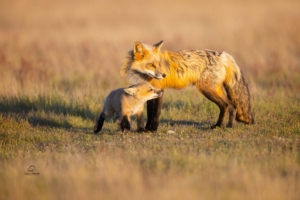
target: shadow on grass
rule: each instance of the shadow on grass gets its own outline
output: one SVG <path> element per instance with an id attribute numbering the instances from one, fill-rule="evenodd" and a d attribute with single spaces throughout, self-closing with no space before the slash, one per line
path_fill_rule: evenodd
<path id="1" fill-rule="evenodd" d="M 68 122 L 66 120 L 62 120 L 58 121 L 54 119 L 48 119 L 40 117 L 39 117 L 32 116 L 28 117 L 28 122 L 33 126 L 45 126 L 53 128 L 53 127 L 60 128 L 68 129 L 72 128 L 72 125 Z"/>
<path id="2" fill-rule="evenodd" d="M 69 129 L 74 127 L 72 124 L 68 122 L 67 116 L 69 115 L 86 119 L 92 119 L 96 116 L 89 108 L 88 103 L 83 103 L 78 100 L 74 99 L 70 99 L 58 95 L 56 96 L 52 95 L 46 96 L 39 95 L 41 96 L 30 97 L 32 96 L 10 97 L 0 96 L 0 114 L 18 119 L 26 119 L 33 126 L 44 126 Z"/>
<path id="3" fill-rule="evenodd" d="M 61 128 L 69 129 L 73 127 L 64 116 L 67 115 L 77 116 L 81 117 L 85 119 L 94 119 L 97 115 L 89 109 L 88 105 L 75 100 L 70 100 L 63 97 L 49 95 L 51 96 L 47 96 L 27 97 L 26 96 L 20 97 L 6 97 L 0 96 L 0 113 L 3 113 L 5 115 L 9 115 L 13 114 L 19 118 L 27 119 L 29 123 L 33 126 L 45 126 Z M 170 120 L 161 118 L 160 123 L 163 124 L 168 124 L 172 126 L 179 125 L 195 126 L 198 129 L 205 130 L 210 129 L 211 123 L 207 121 L 199 121 L 199 122 L 184 120 Z M 28 114 L 32 112 L 35 113 L 43 112 L 45 114 Z M 133 118 L 134 122 L 137 119 Z M 181 104 L 176 106 L 182 106 Z"/>
<path id="4" fill-rule="evenodd" d="M 18 114 L 22 113 L 26 114 L 29 112 L 35 112 L 40 111 L 53 113 L 58 114 L 79 116 L 83 118 L 88 118 L 92 119 L 95 115 L 88 107 L 85 103 L 82 103 L 78 101 L 57 96 L 39 96 L 34 98 L 30 97 L 19 97 L 21 98 L 13 97 L 0 97 L 0 113 L 13 113 Z"/>
<path id="5" fill-rule="evenodd" d="M 208 130 L 212 129 L 210 128 L 213 124 L 207 121 L 198 122 L 185 120 L 175 120 L 161 119 L 160 122 L 162 124 L 166 124 L 172 126 L 176 126 L 174 125 L 181 126 L 193 126 L 197 128 L 198 129 L 204 130 Z"/>

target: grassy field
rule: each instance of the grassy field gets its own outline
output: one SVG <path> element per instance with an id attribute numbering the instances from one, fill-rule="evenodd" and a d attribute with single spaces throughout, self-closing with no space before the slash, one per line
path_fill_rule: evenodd
<path id="1" fill-rule="evenodd" d="M 230 199 L 295 200 L 300 199 L 300 12 L 300 2 L 295 0 L 211 1 L 156 0 L 141 2 L 136 0 L 124 1 L 69 0 L 63 1 L 31 0 L 23 1 L 19 0 L 5 1 L 1 0 L 0 12 L 0 199 L 178 199 Z M 209 129 L 217 120 L 219 109 L 193 87 L 178 91 L 169 89 L 165 91 L 161 122 L 157 132 L 139 134 L 133 131 L 123 136 L 112 119 L 105 123 L 101 134 L 92 134 L 94 121 L 101 110 L 106 95 L 113 89 L 130 85 L 119 73 L 123 60 L 135 41 L 153 44 L 163 39 L 165 43 L 161 50 L 198 49 L 211 49 L 228 52 L 233 55 L 244 74 L 250 89 L 255 125 L 249 126 L 237 123 L 233 129 Z M 31 165 L 35 166 L 35 171 L 28 171 Z"/>

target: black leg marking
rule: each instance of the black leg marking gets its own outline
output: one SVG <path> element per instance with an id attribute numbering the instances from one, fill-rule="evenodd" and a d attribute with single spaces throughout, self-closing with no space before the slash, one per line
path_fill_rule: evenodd
<path id="1" fill-rule="evenodd" d="M 163 99 L 163 93 L 162 96 L 158 98 L 150 100 L 147 103 L 147 112 L 148 118 L 147 123 L 145 129 L 149 131 L 156 131 L 158 128 L 159 123 L 159 119 L 161 112 L 162 105 Z"/>
<path id="2" fill-rule="evenodd" d="M 122 132 L 126 131 L 130 131 L 131 130 L 130 123 L 128 116 L 126 116 L 126 115 L 122 117 L 121 124 L 121 128 Z"/>
<path id="3" fill-rule="evenodd" d="M 156 99 L 152 99 L 152 100 L 147 101 L 147 117 L 148 117 L 145 129 L 151 131 L 152 129 L 153 118 L 154 112 L 154 103 L 155 105 L 154 100 Z"/>

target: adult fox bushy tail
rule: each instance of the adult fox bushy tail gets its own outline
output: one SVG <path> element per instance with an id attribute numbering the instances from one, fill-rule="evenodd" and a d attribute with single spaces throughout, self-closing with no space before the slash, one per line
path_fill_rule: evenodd
<path id="1" fill-rule="evenodd" d="M 254 120 L 251 112 L 250 95 L 247 84 L 244 79 L 243 74 L 235 62 L 232 56 L 225 52 L 220 53 L 212 50 L 195 50 L 189 51 L 185 50 L 177 51 L 160 51 L 163 41 L 152 46 L 136 42 L 132 51 L 129 52 L 122 67 L 122 74 L 127 76 L 131 82 L 135 83 L 144 81 L 148 82 L 153 86 L 160 89 L 169 88 L 181 89 L 189 85 L 195 85 L 198 90 L 219 107 L 220 111 L 218 121 L 211 128 L 221 127 L 227 113 L 229 113 L 229 119 L 226 127 L 232 127 L 234 119 L 247 124 L 253 124 Z M 146 130 L 154 131 L 157 130 L 159 123 L 159 117 L 162 104 L 162 96 L 160 98 L 148 101 L 147 106 L 148 122 L 147 120 Z"/>

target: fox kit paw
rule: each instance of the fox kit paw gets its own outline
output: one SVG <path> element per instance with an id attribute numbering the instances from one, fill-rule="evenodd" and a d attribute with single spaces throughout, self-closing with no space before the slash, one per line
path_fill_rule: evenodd
<path id="1" fill-rule="evenodd" d="M 124 128 L 126 129 L 122 129 L 122 133 L 125 134 L 129 133 L 129 132 L 132 130 L 128 129 Z"/>
<path id="2" fill-rule="evenodd" d="M 147 130 L 145 128 L 141 127 L 137 129 L 137 131 L 138 133 L 147 132 Z"/>

